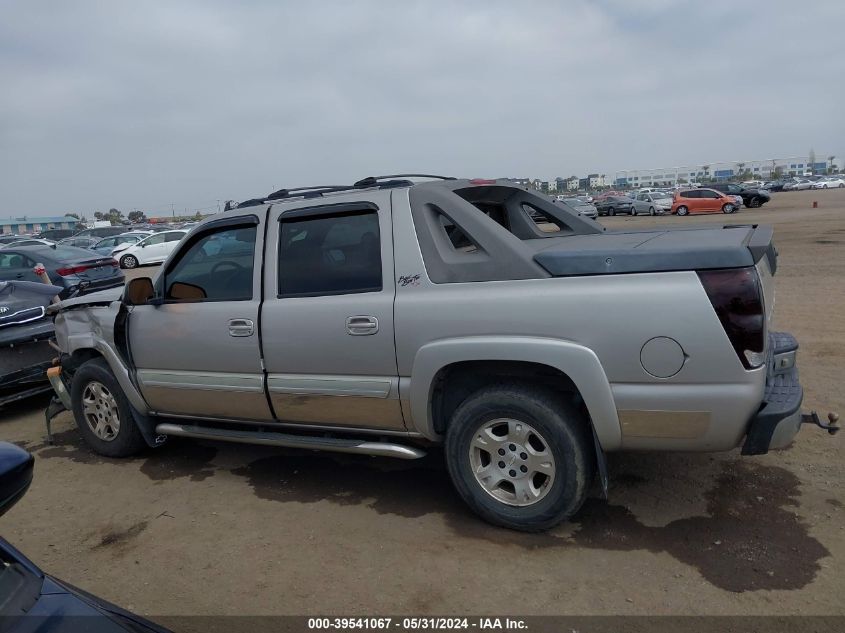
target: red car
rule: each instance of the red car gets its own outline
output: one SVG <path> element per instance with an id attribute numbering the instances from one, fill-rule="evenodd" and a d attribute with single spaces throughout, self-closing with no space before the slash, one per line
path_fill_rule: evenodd
<path id="1" fill-rule="evenodd" d="M 736 201 L 733 196 L 729 196 L 713 189 L 705 188 L 676 191 L 670 213 L 682 216 L 695 213 L 716 213 L 720 212 L 728 214 L 736 212 Z"/>

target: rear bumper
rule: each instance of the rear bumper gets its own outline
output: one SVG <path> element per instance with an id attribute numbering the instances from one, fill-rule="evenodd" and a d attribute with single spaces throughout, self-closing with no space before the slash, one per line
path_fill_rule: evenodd
<path id="1" fill-rule="evenodd" d="M 798 341 L 788 333 L 771 332 L 770 337 L 770 351 L 767 366 L 767 376 L 764 397 L 760 409 L 750 422 L 742 451 L 742 455 L 753 455 L 766 454 L 769 450 L 784 448 L 789 445 L 799 430 L 802 422 L 801 409 L 803 398 L 803 390 L 800 382 L 796 359 Z"/>

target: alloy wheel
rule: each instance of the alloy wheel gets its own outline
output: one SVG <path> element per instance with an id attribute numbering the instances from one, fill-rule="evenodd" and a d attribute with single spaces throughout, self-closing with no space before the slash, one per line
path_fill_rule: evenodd
<path id="1" fill-rule="evenodd" d="M 97 381 L 91 381 L 84 388 L 82 400 L 84 417 L 89 427 L 96 437 L 105 441 L 112 441 L 117 437 L 120 427 L 120 420 L 117 402 L 113 394 L 101 383 Z"/>
<path id="2" fill-rule="evenodd" d="M 551 489 L 556 473 L 555 461 L 547 441 L 533 426 L 522 421 L 508 418 L 497 418 L 483 424 L 476 433 L 469 450 L 470 466 L 477 482 L 493 498 L 508 505 L 522 507 L 532 505 L 545 498 Z"/>

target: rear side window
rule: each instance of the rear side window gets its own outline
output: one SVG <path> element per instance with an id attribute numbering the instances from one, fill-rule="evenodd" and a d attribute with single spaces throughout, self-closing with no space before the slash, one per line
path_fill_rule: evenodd
<path id="1" fill-rule="evenodd" d="M 315 296 L 375 292 L 382 291 L 382 266 L 378 215 L 376 211 L 364 211 L 327 216 L 281 219 L 278 261 L 278 293 L 280 297 Z"/>
<path id="2" fill-rule="evenodd" d="M 697 190 L 689 190 L 685 191 L 682 191 L 679 193 L 680 197 L 687 198 L 700 198 L 700 192 Z"/>
<path id="3" fill-rule="evenodd" d="M 158 234 L 145 239 L 142 243 L 145 246 L 147 246 L 164 243 L 166 238 L 165 234 Z"/>

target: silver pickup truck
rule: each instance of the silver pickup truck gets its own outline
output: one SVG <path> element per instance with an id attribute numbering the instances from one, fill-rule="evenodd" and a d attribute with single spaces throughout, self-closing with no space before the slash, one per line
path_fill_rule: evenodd
<path id="1" fill-rule="evenodd" d="M 364 179 L 351 186 L 281 190 L 205 220 L 187 235 L 153 278 L 133 278 L 121 296 L 105 292 L 61 303 L 54 320 L 61 364 L 50 371 L 52 383 L 93 450 L 108 456 L 126 456 L 175 436 L 413 458 L 442 443 L 450 475 L 460 495 L 479 515 L 496 524 L 522 530 L 545 530 L 578 511 L 597 472 L 606 491 L 605 452 L 626 450 L 721 451 L 742 445 L 744 455 L 788 446 L 803 422 L 794 337 L 770 331 L 777 257 L 769 226 L 737 226 L 611 231 L 543 195 L 506 181 L 403 176 Z"/>

